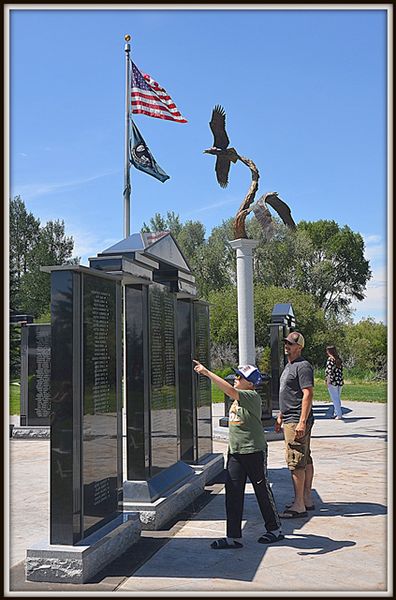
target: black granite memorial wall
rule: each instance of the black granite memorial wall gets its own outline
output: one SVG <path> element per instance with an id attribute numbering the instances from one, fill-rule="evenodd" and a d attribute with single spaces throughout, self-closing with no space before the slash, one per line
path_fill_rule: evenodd
<path id="1" fill-rule="evenodd" d="M 212 423 L 211 400 L 211 383 L 209 379 L 205 377 L 196 377 L 196 412 L 197 424 L 196 428 L 197 452 L 197 460 L 199 460 L 207 454 L 212 452 Z M 209 304 L 202 302 L 193 302 L 194 320 L 194 357 L 210 369 Z"/>
<path id="2" fill-rule="evenodd" d="M 143 480 L 149 478 L 150 458 L 149 416 L 148 385 L 148 324 L 147 301 L 148 294 L 147 286 L 127 285 L 125 289 L 125 329 L 126 333 L 125 346 L 126 357 L 125 362 L 126 396 L 127 480 Z"/>
<path id="3" fill-rule="evenodd" d="M 52 270 L 51 275 L 51 316 L 52 332 L 51 387 L 52 397 L 50 501 L 50 544 L 75 544 L 116 516 L 121 508 L 122 494 L 121 357 L 121 298 L 120 283 L 114 278 L 83 267 L 71 269 Z"/>
<path id="4" fill-rule="evenodd" d="M 175 294 L 171 293 L 166 286 L 159 284 L 151 284 L 149 288 L 149 346 L 150 380 L 150 405 L 151 477 L 178 461 L 178 433 L 176 376 L 177 368 L 176 343 Z"/>
<path id="5" fill-rule="evenodd" d="M 20 426 L 50 426 L 51 402 L 51 324 L 30 324 L 21 326 L 21 395 Z"/>

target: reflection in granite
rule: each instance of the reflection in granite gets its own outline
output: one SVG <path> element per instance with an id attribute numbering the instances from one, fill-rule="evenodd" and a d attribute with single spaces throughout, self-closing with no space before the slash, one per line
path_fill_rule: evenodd
<path id="1" fill-rule="evenodd" d="M 211 383 L 209 379 L 205 377 L 199 377 L 197 383 L 196 403 L 197 425 L 197 444 L 198 448 L 197 455 L 197 461 L 207 454 L 212 452 L 212 435 L 211 402 Z M 210 368 L 210 349 L 209 326 L 209 307 L 206 303 L 194 302 L 194 309 L 195 353 L 196 359 Z"/>
<path id="2" fill-rule="evenodd" d="M 192 338 L 192 305 L 191 301 L 185 300 L 178 300 L 176 304 L 177 308 L 178 352 L 178 373 L 179 395 L 179 411 L 180 459 L 192 463 L 195 459 L 194 430 L 194 420 L 193 387 L 195 374 L 193 370 L 192 355 L 193 351 Z"/>
<path id="3" fill-rule="evenodd" d="M 151 420 L 151 476 L 178 461 L 177 442 L 176 383 L 176 350 L 175 327 L 175 297 L 166 287 L 158 284 L 149 287 L 149 320 L 150 342 L 150 398 Z"/>

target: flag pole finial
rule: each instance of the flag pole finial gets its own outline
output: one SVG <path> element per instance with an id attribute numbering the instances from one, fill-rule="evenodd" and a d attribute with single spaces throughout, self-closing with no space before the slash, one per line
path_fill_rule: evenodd
<path id="1" fill-rule="evenodd" d="M 131 40 L 131 36 L 128 34 L 127 33 L 124 37 L 125 41 L 128 42 Z"/>

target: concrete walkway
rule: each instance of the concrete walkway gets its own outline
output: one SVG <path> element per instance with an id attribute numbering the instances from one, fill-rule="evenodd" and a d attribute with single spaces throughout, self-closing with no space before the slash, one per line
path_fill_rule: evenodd
<path id="1" fill-rule="evenodd" d="M 258 544 L 257 539 L 265 531 L 251 485 L 247 484 L 244 517 L 243 538 L 244 548 L 236 551 L 213 551 L 208 545 L 214 539 L 225 535 L 224 484 L 220 481 L 209 484 L 204 494 L 172 523 L 160 531 L 144 532 L 139 542 L 86 585 L 32 583 L 24 580 L 23 563 L 26 547 L 48 535 L 48 505 L 49 441 L 10 439 L 10 593 L 34 592 L 52 596 L 64 592 L 89 592 L 135 596 L 185 595 L 248 594 L 270 596 L 274 593 L 315 595 L 319 593 L 353 595 L 392 596 L 389 548 L 391 534 L 387 531 L 388 463 L 387 422 L 387 404 L 350 402 L 345 405 L 347 410 L 343 421 L 328 419 L 329 404 L 314 403 L 315 422 L 312 439 L 312 452 L 315 466 L 314 495 L 316 509 L 308 514 L 308 518 L 283 521 L 284 541 L 268 546 Z M 292 496 L 290 474 L 285 467 L 283 439 L 269 441 L 269 474 L 278 507 L 281 511 Z M 215 439 L 213 451 L 226 453 L 226 440 Z"/>

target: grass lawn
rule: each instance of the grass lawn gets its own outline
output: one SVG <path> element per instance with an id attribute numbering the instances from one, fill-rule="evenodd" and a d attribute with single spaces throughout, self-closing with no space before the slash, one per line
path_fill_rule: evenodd
<path id="1" fill-rule="evenodd" d="M 385 403 L 387 400 L 387 383 L 375 383 L 365 382 L 351 383 L 353 382 L 344 384 L 342 392 L 341 400 L 346 402 L 351 401 L 378 402 Z M 20 412 L 20 386 L 10 383 L 10 415 L 18 415 Z M 326 401 L 330 402 L 330 398 L 328 393 L 327 388 L 323 382 L 318 381 L 315 385 L 314 392 L 314 401 Z M 224 401 L 224 394 L 216 387 L 212 384 L 212 403 L 219 403 Z"/>
<path id="2" fill-rule="evenodd" d="M 374 402 L 386 403 L 387 399 L 387 384 L 382 382 L 378 383 L 365 382 L 351 383 L 346 382 L 342 389 L 341 400 L 346 402 L 351 401 Z M 322 382 L 318 381 L 315 385 L 314 390 L 314 401 L 326 401 L 331 402 L 329 394 L 326 385 Z M 224 401 L 224 394 L 213 385 L 212 386 L 212 402 L 216 403 Z"/>
<path id="3" fill-rule="evenodd" d="M 19 415 L 20 413 L 20 385 L 17 385 L 12 382 L 11 382 L 9 387 L 10 411 L 10 415 Z"/>

